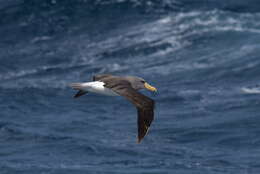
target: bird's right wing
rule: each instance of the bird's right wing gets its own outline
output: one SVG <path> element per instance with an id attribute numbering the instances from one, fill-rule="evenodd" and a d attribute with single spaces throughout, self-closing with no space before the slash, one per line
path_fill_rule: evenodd
<path id="1" fill-rule="evenodd" d="M 138 126 L 138 142 L 140 142 L 144 137 L 146 135 L 149 128 L 154 118 L 154 101 L 148 97 L 140 93 L 131 87 L 130 83 L 127 81 L 123 80 L 119 80 L 115 83 L 110 83 L 105 81 L 105 86 L 109 88 L 120 95 L 123 96 L 136 106 L 138 114 L 138 122 L 137 120 Z"/>
<path id="2" fill-rule="evenodd" d="M 92 80 L 95 81 L 99 81 L 105 78 L 112 76 L 111 74 L 100 74 L 98 75 L 94 75 Z"/>

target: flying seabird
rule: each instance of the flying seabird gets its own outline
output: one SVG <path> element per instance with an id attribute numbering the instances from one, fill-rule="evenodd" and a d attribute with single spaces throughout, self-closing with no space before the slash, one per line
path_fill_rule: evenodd
<path id="1" fill-rule="evenodd" d="M 134 104 L 137 109 L 138 117 L 137 121 L 138 129 L 138 143 L 143 139 L 147 132 L 154 118 L 154 112 L 155 102 L 150 98 L 138 92 L 138 90 L 143 89 L 147 89 L 156 93 L 157 89 L 150 85 L 143 79 L 138 77 L 130 76 L 116 76 L 108 74 L 101 74 L 93 76 L 93 82 L 76 83 L 72 83 L 70 86 L 74 89 L 79 91 L 74 95 L 74 98 L 77 98 L 89 92 L 91 92 L 111 96 L 122 96 L 129 100 L 133 104 Z"/>

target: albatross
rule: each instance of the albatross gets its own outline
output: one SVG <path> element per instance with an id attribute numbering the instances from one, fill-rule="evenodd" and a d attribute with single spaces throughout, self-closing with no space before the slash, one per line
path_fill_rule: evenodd
<path id="1" fill-rule="evenodd" d="M 96 93 L 109 96 L 122 96 L 129 100 L 133 104 L 134 104 L 137 110 L 138 141 L 136 142 L 140 143 L 141 141 L 147 133 L 150 126 L 154 118 L 154 113 L 155 101 L 137 91 L 141 89 L 146 89 L 155 92 L 158 90 L 146 82 L 143 78 L 132 76 L 117 76 L 109 74 L 102 74 L 93 76 L 93 82 L 73 83 L 70 86 L 74 89 L 79 91 L 74 95 L 74 98 L 77 98 L 89 92 Z"/>

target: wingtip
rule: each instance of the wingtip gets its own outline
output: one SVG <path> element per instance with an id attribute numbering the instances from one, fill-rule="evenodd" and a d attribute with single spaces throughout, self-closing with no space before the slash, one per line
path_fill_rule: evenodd
<path id="1" fill-rule="evenodd" d="M 145 125 L 146 131 L 145 135 L 143 137 L 141 136 L 142 137 L 137 137 L 137 144 L 141 144 L 140 143 L 147 134 L 149 130 L 149 127 Z"/>

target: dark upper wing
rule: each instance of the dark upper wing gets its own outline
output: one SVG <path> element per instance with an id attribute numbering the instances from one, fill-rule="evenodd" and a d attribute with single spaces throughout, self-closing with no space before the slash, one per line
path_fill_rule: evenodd
<path id="1" fill-rule="evenodd" d="M 140 142 L 146 134 L 154 118 L 154 101 L 146 96 L 138 92 L 134 89 L 133 89 L 128 81 L 119 78 L 117 79 L 110 80 L 108 79 L 104 79 L 105 85 L 108 88 L 112 89 L 112 90 L 120 95 L 125 97 L 137 107 L 138 117 L 138 142 Z"/>
<path id="2" fill-rule="evenodd" d="M 98 81 L 108 77 L 112 77 L 112 75 L 110 74 L 100 74 L 98 75 L 94 75 L 93 77 L 93 81 Z"/>
<path id="3" fill-rule="evenodd" d="M 138 114 L 138 123 L 137 121 L 138 127 L 138 142 L 140 142 L 144 137 L 147 133 L 152 122 L 154 118 L 154 113 L 153 109 L 147 110 L 145 110 L 137 108 Z"/>

